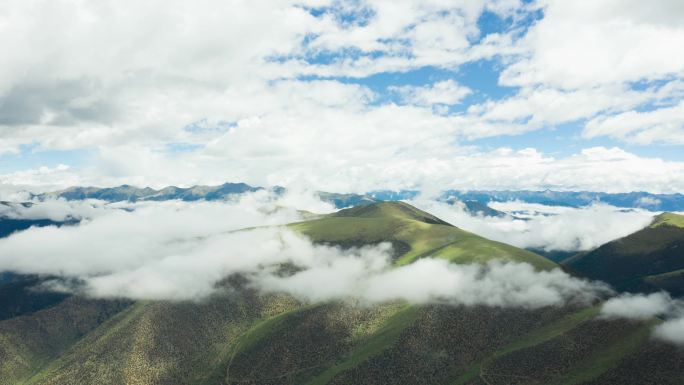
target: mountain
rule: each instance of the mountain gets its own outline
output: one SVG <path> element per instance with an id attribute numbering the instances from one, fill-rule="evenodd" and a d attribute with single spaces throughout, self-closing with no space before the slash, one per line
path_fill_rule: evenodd
<path id="1" fill-rule="evenodd" d="M 304 304 L 286 295 L 259 295 L 234 276 L 221 284 L 233 289 L 197 302 L 96 300 L 72 296 L 40 310 L 0 321 L 0 384 L 104 384 L 209 384 L 544 384 L 561 382 L 571 384 L 680 384 L 684 378 L 684 350 L 650 339 L 650 327 L 658 320 L 634 321 L 597 319 L 598 307 L 575 304 L 537 309 L 442 305 L 410 305 L 400 302 L 369 306 L 349 301 Z M 407 264 L 425 256 L 438 256 L 458 263 L 496 259 L 530 262 L 542 270 L 557 266 L 535 254 L 471 234 L 407 204 L 386 202 L 354 207 L 308 221 L 291 224 L 291 228 L 312 238 L 315 242 L 350 247 L 389 241 L 395 246 L 395 264 Z"/>
<path id="2" fill-rule="evenodd" d="M 388 202 L 414 199 L 418 194 L 410 194 L 406 192 L 393 193 L 388 191 L 383 192 L 376 192 L 368 194 L 344 194 L 324 192 L 316 192 L 317 196 L 322 200 L 330 203 L 339 209 L 382 202 Z M 444 202 L 453 205 L 462 203 L 464 211 L 472 215 L 499 217 L 503 217 L 508 214 L 492 208 L 485 203 L 475 200 L 467 200 L 462 202 L 454 197 L 444 200 Z"/>
<path id="3" fill-rule="evenodd" d="M 149 200 L 155 201 L 174 200 L 194 201 L 203 199 L 210 200 L 215 200 L 224 199 L 232 195 L 261 190 L 263 188 L 257 187 L 253 187 L 243 183 L 226 183 L 218 186 L 194 186 L 186 188 L 171 186 L 158 190 L 153 189 L 149 187 L 142 188 L 126 185 L 108 188 L 86 187 L 73 187 L 58 191 L 37 195 L 37 199 L 62 198 L 68 200 L 97 199 L 110 202 L 129 201 L 131 202 Z"/>
<path id="4" fill-rule="evenodd" d="M 66 225 L 72 225 L 78 223 L 78 220 L 70 218 L 63 221 L 59 221 L 43 218 L 22 218 L 21 215 L 22 209 L 31 207 L 34 204 L 30 202 L 24 202 L 18 203 L 12 202 L 0 201 L 0 239 L 19 231 L 25 230 L 31 227 L 59 226 Z"/>
<path id="5" fill-rule="evenodd" d="M 432 215 L 403 202 L 381 202 L 342 210 L 322 218 L 293 225 L 292 227 L 304 233 L 316 242 L 328 243 L 347 247 L 384 242 L 390 242 L 394 247 L 398 264 L 410 263 L 421 257 L 429 255 L 450 260 L 458 263 L 483 262 L 492 259 L 526 262 L 542 269 L 549 269 L 555 267 L 554 263 L 536 254 L 505 244 L 486 239 L 453 226 Z"/>
<path id="6" fill-rule="evenodd" d="M 644 192 L 614 193 L 579 191 L 554 191 L 550 190 L 540 191 L 530 191 L 526 190 L 514 191 L 468 191 L 451 190 L 444 192 L 443 197 L 453 196 L 463 201 L 474 200 L 482 203 L 495 202 L 518 201 L 552 206 L 583 207 L 597 203 L 601 203 L 623 208 L 642 208 L 654 211 L 684 211 L 684 195 L 678 193 L 674 194 L 656 194 Z"/>
<path id="7" fill-rule="evenodd" d="M 368 195 L 359 194 L 355 194 L 351 193 L 347 194 L 324 192 L 317 192 L 316 194 L 321 201 L 327 202 L 332 204 L 339 209 L 362 205 L 376 203 L 382 201 L 380 200 Z"/>
<path id="8" fill-rule="evenodd" d="M 592 279 L 599 279 L 610 283 L 620 290 L 647 291 L 665 289 L 676 295 L 684 295 L 684 216 L 671 213 L 664 213 L 657 216 L 649 226 L 625 237 L 608 243 L 592 251 L 579 254 L 564 262 L 566 266 Z"/>
<path id="9" fill-rule="evenodd" d="M 43 282 L 45 278 L 32 275 L 20 275 L 5 273 L 0 275 L 0 320 L 14 318 L 26 314 L 30 314 L 43 309 L 53 306 L 66 299 L 68 295 L 63 293 L 35 290 L 36 286 Z"/>
<path id="10" fill-rule="evenodd" d="M 598 203 L 602 203 L 624 208 L 641 208 L 653 211 L 684 211 L 684 194 L 656 194 L 644 192 L 616 193 L 577 191 L 536 191 L 522 190 L 518 191 L 474 190 L 463 191 L 459 190 L 446 190 L 436 200 L 451 202 L 455 200 L 464 202 L 467 210 L 472 213 L 482 212 L 486 216 L 498 216 L 499 214 L 487 205 L 492 202 L 501 202 L 516 201 L 554 206 L 583 207 Z M 127 185 L 106 188 L 90 187 L 72 187 L 62 190 L 35 195 L 37 199 L 54 198 L 63 198 L 68 200 L 97 199 L 113 202 L 124 201 L 155 200 L 159 201 L 178 199 L 187 201 L 202 200 L 220 200 L 238 194 L 265 189 L 242 183 L 226 183 L 218 186 L 196 186 L 185 188 L 170 186 L 158 190 L 147 187 L 143 188 Z M 412 200 L 419 196 L 420 192 L 415 190 L 382 190 L 368 192 L 364 194 L 346 193 L 318 192 L 317 195 L 323 200 L 334 204 L 336 208 L 342 208 L 384 201 L 401 201 Z M 269 189 L 277 194 L 282 194 L 287 190 L 279 185 Z"/>

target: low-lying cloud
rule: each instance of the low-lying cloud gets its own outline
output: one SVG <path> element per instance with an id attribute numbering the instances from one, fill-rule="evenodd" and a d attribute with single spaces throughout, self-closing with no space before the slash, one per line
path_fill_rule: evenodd
<path id="1" fill-rule="evenodd" d="M 245 278 L 247 286 L 264 293 L 284 293 L 306 302 L 354 299 L 369 305 L 399 300 L 417 304 L 438 303 L 443 304 L 535 308 L 573 303 L 591 303 L 611 296 L 612 292 L 607 285 L 573 277 L 559 270 L 537 271 L 531 265 L 522 263 L 454 264 L 442 259 L 424 258 L 405 266 L 395 266 L 392 262 L 392 247 L 385 243 L 350 249 L 312 243 L 310 239 L 284 225 L 301 220 L 309 214 L 288 206 L 296 204 L 313 210 L 330 211 L 332 207 L 307 194 L 282 198 L 258 191 L 231 201 L 213 202 L 186 202 L 176 201 L 106 204 L 102 202 L 43 202 L 46 206 L 14 207 L 24 217 L 50 214 L 55 219 L 78 215 L 81 221 L 75 226 L 32 228 L 0 240 L 0 270 L 60 277 L 45 284 L 44 289 L 69 291 L 98 298 L 121 298 L 163 300 L 198 300 L 230 289 L 224 285 L 225 278 L 237 274 Z M 623 295 L 607 300 L 602 307 L 602 317 L 644 319 L 660 316 L 666 320 L 654 329 L 653 337 L 676 344 L 684 344 L 684 314 L 682 302 L 662 293 L 646 295 Z M 592 207 L 578 215 L 600 215 L 608 208 Z M 457 208 L 445 206 L 432 206 L 456 212 Z M 543 219 L 534 215 L 527 223 Z M 448 220 L 453 218 L 437 213 Z"/>
<path id="2" fill-rule="evenodd" d="M 55 199 L 37 202 L 4 202 L 0 203 L 0 218 L 23 219 L 33 220 L 42 219 L 47 219 L 58 222 L 62 222 L 72 220 L 78 220 L 95 217 L 103 214 L 105 210 L 117 208 L 115 205 L 108 205 L 101 201 L 93 200 L 78 200 L 68 201 L 64 199 Z"/>
<path id="3" fill-rule="evenodd" d="M 389 243 L 349 249 L 311 243 L 308 238 L 282 225 L 302 220 L 302 211 L 283 205 L 289 203 L 324 211 L 331 207 L 315 200 L 309 195 L 274 197 L 264 193 L 245 194 L 236 201 L 216 202 L 148 202 L 93 206 L 87 217 L 76 226 L 33 228 L 0 240 L 0 270 L 68 278 L 65 282 L 79 282 L 75 287 L 57 279 L 48 286 L 52 289 L 73 290 L 95 297 L 124 297 L 138 299 L 190 300 L 205 297 L 219 290 L 218 283 L 231 274 L 240 274 L 248 279 L 251 286 L 265 292 L 284 292 L 305 301 L 325 301 L 354 297 L 366 303 L 406 300 L 415 303 L 449 303 L 471 305 L 537 307 L 558 305 L 575 300 L 587 301 L 602 295 L 605 287 L 571 277 L 559 270 L 540 272 L 525 264 L 454 265 L 444 260 L 426 258 L 408 266 L 394 267 L 391 261 L 392 250 Z M 295 271 L 285 275 L 281 270 L 284 265 L 295 266 Z M 55 205 L 68 204 L 60 200 Z"/>
<path id="4" fill-rule="evenodd" d="M 266 290 L 285 292 L 306 300 L 332 300 L 353 296 L 366 303 L 379 303 L 397 300 L 404 300 L 416 304 L 441 303 L 464 305 L 483 305 L 487 306 L 536 308 L 560 305 L 573 301 L 588 303 L 607 294 L 609 290 L 606 286 L 572 277 L 557 269 L 550 271 L 536 271 L 530 264 L 492 262 L 485 265 L 477 264 L 455 264 L 441 259 L 425 258 L 408 265 L 394 268 L 388 263 L 387 253 L 382 257 L 379 249 L 367 249 L 362 253 L 353 257 L 337 257 L 331 260 L 316 260 L 314 264 L 303 271 L 287 277 L 269 276 L 262 278 L 261 283 Z"/>
<path id="5" fill-rule="evenodd" d="M 676 310 L 678 303 L 671 298 L 670 295 L 664 292 L 659 292 L 646 295 L 640 294 L 624 294 L 606 301 L 602 306 L 601 313 L 604 317 L 609 318 L 646 319 L 654 317 L 666 315 Z"/>
<path id="6" fill-rule="evenodd" d="M 638 209 L 626 210 L 603 204 L 598 204 L 581 208 L 550 206 L 517 202 L 506 202 L 492 203 L 491 207 L 509 215 L 501 217 L 487 217 L 467 212 L 463 203 L 457 202 L 452 204 L 419 197 L 410 203 L 454 225 L 482 236 L 523 248 L 535 248 L 547 250 L 573 251 L 590 250 L 615 239 L 628 235 L 648 225 L 653 217 L 654 213 Z"/>
<path id="7" fill-rule="evenodd" d="M 621 318 L 641 320 L 656 317 L 664 318 L 664 321 L 656 326 L 653 331 L 654 338 L 677 345 L 684 346 L 684 302 L 680 299 L 674 299 L 668 294 L 664 292 L 647 294 L 624 294 L 610 299 L 603 304 L 601 311 L 602 316 L 608 318 Z"/>

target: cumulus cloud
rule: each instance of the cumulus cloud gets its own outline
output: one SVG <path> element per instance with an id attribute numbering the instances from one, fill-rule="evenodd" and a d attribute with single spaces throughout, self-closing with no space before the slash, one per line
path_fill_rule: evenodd
<path id="1" fill-rule="evenodd" d="M 455 118 L 446 116 L 432 117 L 423 109 L 412 107 L 387 106 L 369 113 L 361 120 L 347 120 L 337 112 L 319 111 L 317 124 L 297 125 L 286 119 L 279 121 L 267 117 L 239 124 L 202 149 L 172 154 L 132 146 L 101 149 L 99 161 L 85 168 L 45 172 L 30 170 L 0 175 L 0 184 L 22 185 L 31 190 L 46 190 L 44 184 L 52 184 L 51 190 L 77 185 L 114 186 L 128 184 L 161 188 L 169 185 L 220 184 L 229 181 L 241 181 L 258 186 L 300 186 L 323 191 L 346 192 L 363 192 L 381 189 L 399 190 L 404 189 L 515 190 L 520 189 L 622 192 L 647 191 L 658 193 L 672 193 L 684 190 L 684 163 L 639 156 L 619 148 L 593 147 L 565 157 L 556 157 L 531 148 L 516 151 L 506 147 L 485 151 L 451 146 L 450 139 L 453 128 L 447 122 Z M 393 121 L 401 118 L 398 110 L 409 108 L 415 120 Z M 346 127 L 364 128 L 347 130 Z"/>
<path id="2" fill-rule="evenodd" d="M 630 111 L 619 114 L 598 117 L 587 122 L 582 135 L 590 139 L 600 136 L 608 136 L 639 144 L 648 144 L 656 141 L 660 141 L 678 144 L 684 144 L 684 101 L 674 106 L 661 108 L 644 112 Z"/>
<path id="3" fill-rule="evenodd" d="M 460 103 L 462 99 L 472 93 L 470 89 L 461 85 L 450 79 L 441 81 L 428 86 L 417 87 L 413 86 L 398 86 L 390 87 L 390 90 L 398 93 L 402 100 L 406 103 L 424 106 L 431 106 L 437 104 L 451 105 Z"/>
<path id="4" fill-rule="evenodd" d="M 599 2 L 543 0 L 538 2 L 544 12 L 544 17 L 530 29 L 520 43 L 529 53 L 504 71 L 500 79 L 508 85 L 550 84 L 565 88 L 574 88 L 647 79 L 658 79 L 684 71 L 684 57 L 681 52 L 671 53 L 669 47 L 675 47 L 684 37 L 684 28 L 677 21 L 684 13 L 681 2 L 675 0 L 661 1 L 656 8 L 637 0 L 612 0 Z"/>
<path id="5" fill-rule="evenodd" d="M 652 221 L 654 213 L 640 209 L 626 210 L 602 204 L 596 204 L 581 208 L 551 206 L 518 202 L 491 202 L 490 207 L 508 214 L 502 217 L 483 217 L 466 212 L 464 204 L 458 202 L 452 204 L 424 198 L 417 198 L 412 204 L 456 226 L 491 239 L 514 245 L 523 248 L 539 248 L 549 251 L 553 250 L 572 251 L 589 250 L 613 240 L 628 235 L 645 227 Z"/>
<path id="6" fill-rule="evenodd" d="M 622 191 L 641 190 L 669 192 L 683 190 L 683 162 L 638 157 L 607 162 L 579 150 L 574 155 L 559 158 L 537 151 L 478 150 L 463 143 L 471 139 L 521 133 L 573 121 L 596 118 L 603 122 L 643 106 L 666 101 L 663 112 L 682 94 L 673 72 L 682 69 L 671 49 L 663 49 L 682 29 L 669 19 L 681 9 L 670 2 L 661 6 L 665 13 L 631 2 L 610 2 L 596 7 L 583 2 L 472 1 L 462 2 L 426 1 L 379 2 L 363 1 L 258 1 L 231 3 L 209 0 L 190 5 L 176 0 L 143 5 L 106 1 L 96 4 L 73 1 L 9 1 L 0 15 L 0 40 L 8 56 L 0 69 L 0 153 L 87 150 L 93 153 L 86 165 L 26 168 L 14 165 L 0 177 L 0 183 L 35 185 L 142 185 L 213 184 L 239 180 L 258 185 L 301 183 L 315 189 L 341 192 L 420 187 L 429 184 L 452 188 L 554 188 Z M 429 78 L 424 86 L 413 86 L 406 71 L 435 68 L 457 71 L 462 64 L 501 56 L 502 84 L 522 85 L 520 91 L 505 99 L 491 99 L 474 85 L 464 86 L 440 74 L 440 81 Z M 649 56 L 630 45 L 611 44 L 609 49 L 592 49 L 586 56 L 607 55 L 606 60 L 581 60 L 581 67 L 556 58 L 578 57 L 575 52 L 603 42 L 592 38 L 588 47 L 576 31 L 585 24 L 597 31 L 617 29 L 621 40 L 630 30 L 646 48 L 661 56 L 654 67 Z M 646 117 L 638 132 L 663 132 L 662 127 L 676 127 L 675 111 Z M 485 11 L 506 20 L 507 31 L 489 32 L 480 30 L 478 21 Z M 438 106 L 458 103 L 470 91 L 478 102 L 463 113 L 447 113 Z M 623 53 L 633 60 L 606 67 L 615 80 L 604 82 L 600 63 L 616 61 Z M 387 87 L 365 78 L 380 73 L 401 78 Z M 626 83 L 645 78 L 663 81 L 639 90 Z M 394 88 L 405 100 L 400 106 L 382 100 Z M 545 16 L 529 26 L 525 23 L 541 6 Z M 634 23 L 635 29 L 616 22 Z"/>
<path id="7" fill-rule="evenodd" d="M 291 95 L 304 101 L 322 95 L 319 101 L 329 105 L 357 104 L 366 98 L 350 98 L 349 90 L 364 88 L 332 80 L 315 82 L 294 80 L 301 76 L 326 77 L 345 76 L 362 77 L 385 71 L 405 71 L 431 65 L 453 67 L 473 59 L 470 51 L 480 33 L 477 24 L 478 16 L 489 7 L 503 16 L 516 10 L 510 3 L 497 1 L 488 6 L 484 0 L 455 3 L 436 1 L 375 2 L 321 1 L 257 1 L 228 3 L 212 0 L 202 0 L 191 5 L 181 1 L 156 1 L 145 5 L 110 1 L 92 4 L 75 1 L 26 3 L 12 0 L 3 7 L 6 11 L 0 14 L 0 41 L 7 51 L 7 58 L 0 69 L 0 125 L 3 139 L 0 152 L 17 152 L 20 145 L 35 143 L 42 149 L 61 149 L 132 143 L 150 146 L 181 140 L 194 140 L 181 128 L 201 120 L 233 122 L 266 114 L 273 110 L 295 108 L 299 101 L 287 99 Z M 315 60 L 320 54 L 332 57 L 328 63 Z M 327 87 L 328 93 L 316 92 Z"/>

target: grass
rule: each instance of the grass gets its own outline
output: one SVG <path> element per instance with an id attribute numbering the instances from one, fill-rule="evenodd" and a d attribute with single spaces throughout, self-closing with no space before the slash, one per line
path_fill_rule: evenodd
<path id="1" fill-rule="evenodd" d="M 561 381 L 559 383 L 565 385 L 569 385 L 580 384 L 598 377 L 610 369 L 616 367 L 619 362 L 626 356 L 635 351 L 641 346 L 648 342 L 651 334 L 651 327 L 659 321 L 654 320 L 650 323 L 639 328 L 618 341 L 617 342 L 595 352 L 575 367 L 573 371 Z"/>
<path id="2" fill-rule="evenodd" d="M 456 385 L 461 385 L 467 383 L 478 375 L 488 364 L 505 355 L 515 351 L 540 344 L 561 335 L 574 328 L 581 323 L 597 315 L 600 309 L 599 307 L 590 307 L 571 314 L 564 317 L 560 320 L 546 326 L 542 327 L 501 349 L 496 351 L 491 355 L 474 365 L 470 370 L 463 374 L 452 382 Z"/>
<path id="3" fill-rule="evenodd" d="M 684 215 L 680 215 L 672 213 L 667 212 L 656 216 L 653 222 L 649 227 L 654 228 L 661 226 L 666 225 L 684 228 Z"/>
<path id="4" fill-rule="evenodd" d="M 673 278 L 681 276 L 684 276 L 684 269 L 680 269 L 672 271 L 666 273 L 653 275 L 645 276 L 644 279 L 648 281 L 656 281 L 660 279 L 669 278 Z"/>
<path id="5" fill-rule="evenodd" d="M 228 354 L 230 357 L 227 364 L 224 383 L 229 383 L 230 366 L 234 358 L 243 351 L 246 351 L 258 343 L 263 338 L 287 325 L 287 319 L 291 316 L 314 308 L 319 305 L 314 304 L 305 306 L 280 313 L 274 316 L 257 321 L 252 327 L 242 334 L 232 346 Z"/>
<path id="6" fill-rule="evenodd" d="M 382 327 L 367 340 L 366 343 L 354 350 L 354 352 L 320 374 L 308 382 L 307 385 L 321 385 L 326 384 L 338 374 L 356 366 L 360 363 L 379 353 L 396 341 L 400 336 L 402 331 L 412 324 L 418 316 L 419 310 L 417 307 L 406 305 L 389 318 Z"/>
<path id="7" fill-rule="evenodd" d="M 94 343 L 100 343 L 102 346 L 117 333 L 135 321 L 142 312 L 144 312 L 147 302 L 138 302 L 115 315 L 88 334 L 92 336 L 99 336 Z M 36 384 L 42 380 L 48 378 L 61 367 L 66 364 L 67 358 L 71 357 L 68 350 L 62 356 L 51 362 L 27 380 L 24 385 Z M 83 344 L 91 341 L 85 335 L 69 350 L 71 351 L 78 350 Z"/>
<path id="8" fill-rule="evenodd" d="M 420 258 L 433 256 L 439 258 L 443 258 L 456 263 L 482 263 L 494 259 L 529 263 L 539 269 L 551 269 L 558 266 L 554 262 L 531 252 L 490 240 L 449 225 L 430 215 L 403 203 L 397 202 L 387 202 L 376 205 L 369 205 L 342 211 L 319 219 L 293 224 L 289 227 L 308 236 L 315 242 L 335 244 L 346 246 L 360 246 L 385 242 L 409 246 L 398 257 L 395 264 L 400 265 L 408 264 Z"/>

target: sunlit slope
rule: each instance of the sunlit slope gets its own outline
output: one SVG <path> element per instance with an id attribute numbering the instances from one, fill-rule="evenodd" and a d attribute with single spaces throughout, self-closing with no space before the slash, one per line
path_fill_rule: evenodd
<path id="1" fill-rule="evenodd" d="M 333 244 L 347 247 L 388 242 L 394 247 L 398 264 L 408 264 L 421 257 L 432 256 L 447 259 L 457 263 L 484 262 L 495 259 L 505 261 L 527 262 L 540 269 L 552 269 L 556 264 L 536 254 L 505 244 L 487 239 L 455 227 L 431 215 L 403 202 L 382 202 L 343 210 L 320 219 L 294 224 L 291 227 L 305 234 L 316 242 Z"/>
<path id="2" fill-rule="evenodd" d="M 676 294 L 684 294 L 684 276 L 682 272 L 684 268 L 684 216 L 671 213 L 664 213 L 656 217 L 650 226 L 625 237 L 608 243 L 591 252 L 580 254 L 563 263 L 576 271 L 592 279 L 598 279 L 611 283 L 619 289 L 630 290 L 666 289 Z"/>
<path id="3" fill-rule="evenodd" d="M 55 359 L 66 352 L 84 336 L 101 325 L 103 321 L 116 314 L 126 307 L 129 303 L 120 301 L 112 301 L 90 300 L 72 297 L 48 309 L 6 320 L 0 321 L 0 384 L 20 384 L 43 368 Z"/>
<path id="4" fill-rule="evenodd" d="M 52 385 L 77 384 L 198 384 L 217 385 L 223 383 L 234 346 L 241 336 L 256 324 L 273 316 L 299 308 L 299 303 L 290 298 L 270 296 L 260 297 L 246 294 L 237 296 L 218 297 L 197 303 L 191 302 L 169 302 L 159 301 L 139 302 L 118 313 L 87 334 L 56 358 L 36 371 L 25 381 L 14 383 Z"/>

